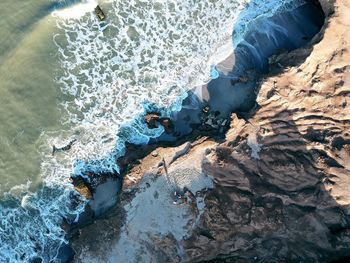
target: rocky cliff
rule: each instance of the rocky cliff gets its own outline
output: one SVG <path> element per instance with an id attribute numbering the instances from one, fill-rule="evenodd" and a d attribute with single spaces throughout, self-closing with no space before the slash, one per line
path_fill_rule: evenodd
<path id="1" fill-rule="evenodd" d="M 199 233 L 193 234 L 190 239 L 184 241 L 186 256 L 191 262 L 219 258 L 229 262 L 329 262 L 350 255 L 350 162 L 350 142 L 349 138 L 350 120 L 349 109 L 350 75 L 349 32 L 350 20 L 345 16 L 350 10 L 348 1 L 336 1 L 334 12 L 327 20 L 325 28 L 313 41 L 321 41 L 309 48 L 301 49 L 279 57 L 271 66 L 271 74 L 262 81 L 257 100 L 259 107 L 247 120 L 234 117 L 225 142 L 217 145 L 207 157 L 210 161 L 203 169 L 214 177 L 214 189 L 206 193 L 205 200 L 206 205 L 198 229 L 207 230 L 211 238 Z"/>

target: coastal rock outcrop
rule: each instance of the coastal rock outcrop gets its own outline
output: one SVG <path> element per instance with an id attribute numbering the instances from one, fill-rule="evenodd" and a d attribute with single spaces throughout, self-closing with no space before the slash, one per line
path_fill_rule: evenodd
<path id="1" fill-rule="evenodd" d="M 327 28 L 320 33 L 321 41 L 309 49 L 300 49 L 285 55 L 282 59 L 286 66 L 291 60 L 295 64 L 301 64 L 282 70 L 272 68 L 272 73 L 262 81 L 257 101 L 260 107 L 248 121 L 233 116 L 232 127 L 226 136 L 226 141 L 217 145 L 207 158 L 212 161 L 206 166 L 206 172 L 214 177 L 214 188 L 205 195 L 205 208 L 198 227 L 209 232 L 212 240 L 196 232 L 183 243 L 187 261 L 195 262 L 209 260 L 217 262 L 329 262 L 350 256 L 350 196 L 348 188 L 350 181 L 350 143 L 349 139 L 350 125 L 350 109 L 348 105 L 350 86 L 349 20 L 345 17 L 350 10 L 347 1 L 336 1 L 335 12 L 328 21 Z M 304 54 L 311 52 L 310 56 L 304 61 Z"/>
<path id="2" fill-rule="evenodd" d="M 122 185 L 122 178 L 116 173 L 94 174 L 90 172 L 86 172 L 84 175 L 74 176 L 71 178 L 74 186 L 77 192 L 88 200 L 88 202 L 84 213 L 79 216 L 79 219 L 75 219 L 76 223 L 83 225 L 87 223 L 91 223 L 94 219 L 98 217 L 115 205 L 118 199 L 117 197 Z"/>
<path id="3" fill-rule="evenodd" d="M 153 129 L 158 127 L 158 125 L 160 125 L 164 127 L 166 133 L 169 134 L 173 132 L 174 128 L 174 126 L 172 122 L 169 118 L 161 117 L 160 114 L 156 113 L 147 113 L 145 117 L 145 121 L 149 129 Z"/>

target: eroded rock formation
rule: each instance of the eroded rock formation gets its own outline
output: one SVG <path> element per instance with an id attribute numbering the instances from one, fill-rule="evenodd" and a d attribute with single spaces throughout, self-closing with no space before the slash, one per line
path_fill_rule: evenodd
<path id="1" fill-rule="evenodd" d="M 216 146 L 207 158 L 211 160 L 205 167 L 206 173 L 214 177 L 214 188 L 205 195 L 206 206 L 198 227 L 209 232 L 212 239 L 196 232 L 183 243 L 187 261 L 199 261 L 213 259 L 224 259 L 228 262 L 327 262 L 350 255 L 350 193 L 349 189 L 350 177 L 350 109 L 348 104 L 350 88 L 349 20 L 345 16 L 350 10 L 347 1 L 337 1 L 334 13 L 329 20 L 326 28 L 320 35 L 321 41 L 311 49 L 300 49 L 284 56 L 281 61 L 286 67 L 292 60 L 293 64 L 302 64 L 284 70 L 280 74 L 278 69 L 272 68 L 272 75 L 263 80 L 257 101 L 260 107 L 248 121 L 234 117 L 225 142 Z M 310 53 L 309 57 L 303 62 L 306 53 Z"/>

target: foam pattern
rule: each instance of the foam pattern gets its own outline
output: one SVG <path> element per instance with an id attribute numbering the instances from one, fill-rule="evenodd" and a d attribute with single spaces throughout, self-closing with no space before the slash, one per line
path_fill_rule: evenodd
<path id="1" fill-rule="evenodd" d="M 138 115 L 144 111 L 144 104 L 152 103 L 165 108 L 173 104 L 180 106 L 181 102 L 177 97 L 191 87 L 204 83 L 209 80 L 210 65 L 215 63 L 215 53 L 223 44 L 231 41 L 231 33 L 234 22 L 239 12 L 243 7 L 244 1 L 221 0 L 215 1 L 195 1 L 191 0 L 179 1 L 152 1 L 133 0 L 129 1 L 114 1 L 103 5 L 107 18 L 106 22 L 99 22 L 93 13 L 87 13 L 84 17 L 79 16 L 74 19 L 64 19 L 58 16 L 57 23 L 62 32 L 54 36 L 54 40 L 57 45 L 63 72 L 57 79 L 58 84 L 62 91 L 71 98 L 62 104 L 69 116 L 66 120 L 77 125 L 91 124 L 97 126 L 103 126 L 115 133 L 119 130 L 121 124 L 130 122 Z M 142 134 L 147 129 L 137 125 L 131 128 L 134 134 L 138 134 L 140 138 L 133 137 L 133 141 L 148 141 Z M 93 147 L 98 156 L 103 156 L 111 150 L 102 146 L 97 152 L 92 139 L 85 149 Z M 96 145 L 101 141 L 95 141 Z M 90 156 L 92 160 L 96 156 Z"/>
<path id="2" fill-rule="evenodd" d="M 42 256 L 43 262 L 56 262 L 57 251 L 61 245 L 67 243 L 64 230 L 61 227 L 62 221 L 62 217 L 70 216 L 74 219 L 82 211 L 84 202 L 69 186 L 65 185 L 57 186 L 53 188 L 49 187 L 45 187 L 35 193 L 24 193 L 20 196 L 7 196 L 5 201 L 0 202 L 0 262 L 6 262 L 10 263 L 21 262 L 27 262 L 39 255 Z M 76 200 L 75 204 L 66 200 Z"/>

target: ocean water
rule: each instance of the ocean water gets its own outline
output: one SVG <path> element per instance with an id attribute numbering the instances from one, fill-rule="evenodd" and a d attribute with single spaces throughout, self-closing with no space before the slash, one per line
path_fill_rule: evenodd
<path id="1" fill-rule="evenodd" d="M 0 23 L 1 28 L 0 33 L 0 117 L 1 124 L 0 133 L 0 195 L 21 183 L 31 182 L 36 185 L 40 182 L 40 155 L 38 148 L 40 135 L 44 131 L 62 129 L 59 121 L 60 115 L 57 106 L 58 91 L 55 86 L 54 77 L 54 70 L 59 65 L 53 54 L 57 53 L 53 44 L 51 33 L 55 28 L 55 24 L 47 16 L 45 1 L 35 1 L 35 3 L 28 3 L 21 1 L 0 1 L 1 18 Z"/>
<path id="2" fill-rule="evenodd" d="M 82 210 L 86 201 L 75 192 L 68 178 L 74 173 L 79 173 L 88 163 L 90 169 L 118 169 L 114 162 L 115 156 L 123 154 L 123 141 L 115 136 L 123 125 L 126 138 L 129 142 L 146 143 L 150 137 L 155 137 L 161 133 L 162 129 L 148 130 L 144 125 L 131 121 L 151 103 L 177 111 L 186 91 L 209 81 L 211 68 L 230 54 L 236 40 L 232 41 L 232 32 L 239 14 L 250 1 L 246 0 L 155 0 L 151 1 L 131 0 L 98 1 L 108 17 L 105 22 L 99 22 L 93 12 L 96 1 L 78 1 L 38 0 L 33 3 L 18 0 L 0 2 L 1 21 L 0 60 L 0 239 L 0 262 L 27 262 L 36 256 L 42 257 L 45 263 L 55 259 L 58 247 L 67 241 L 61 225 L 63 217 L 76 218 Z M 253 1 L 256 6 L 255 12 L 247 15 L 246 25 L 262 14 L 273 14 L 286 1 L 270 0 L 265 2 Z M 52 155 L 52 145 L 63 146 L 76 139 L 70 151 Z M 248 29 L 243 26 L 235 33 L 235 39 L 240 39 Z"/>

